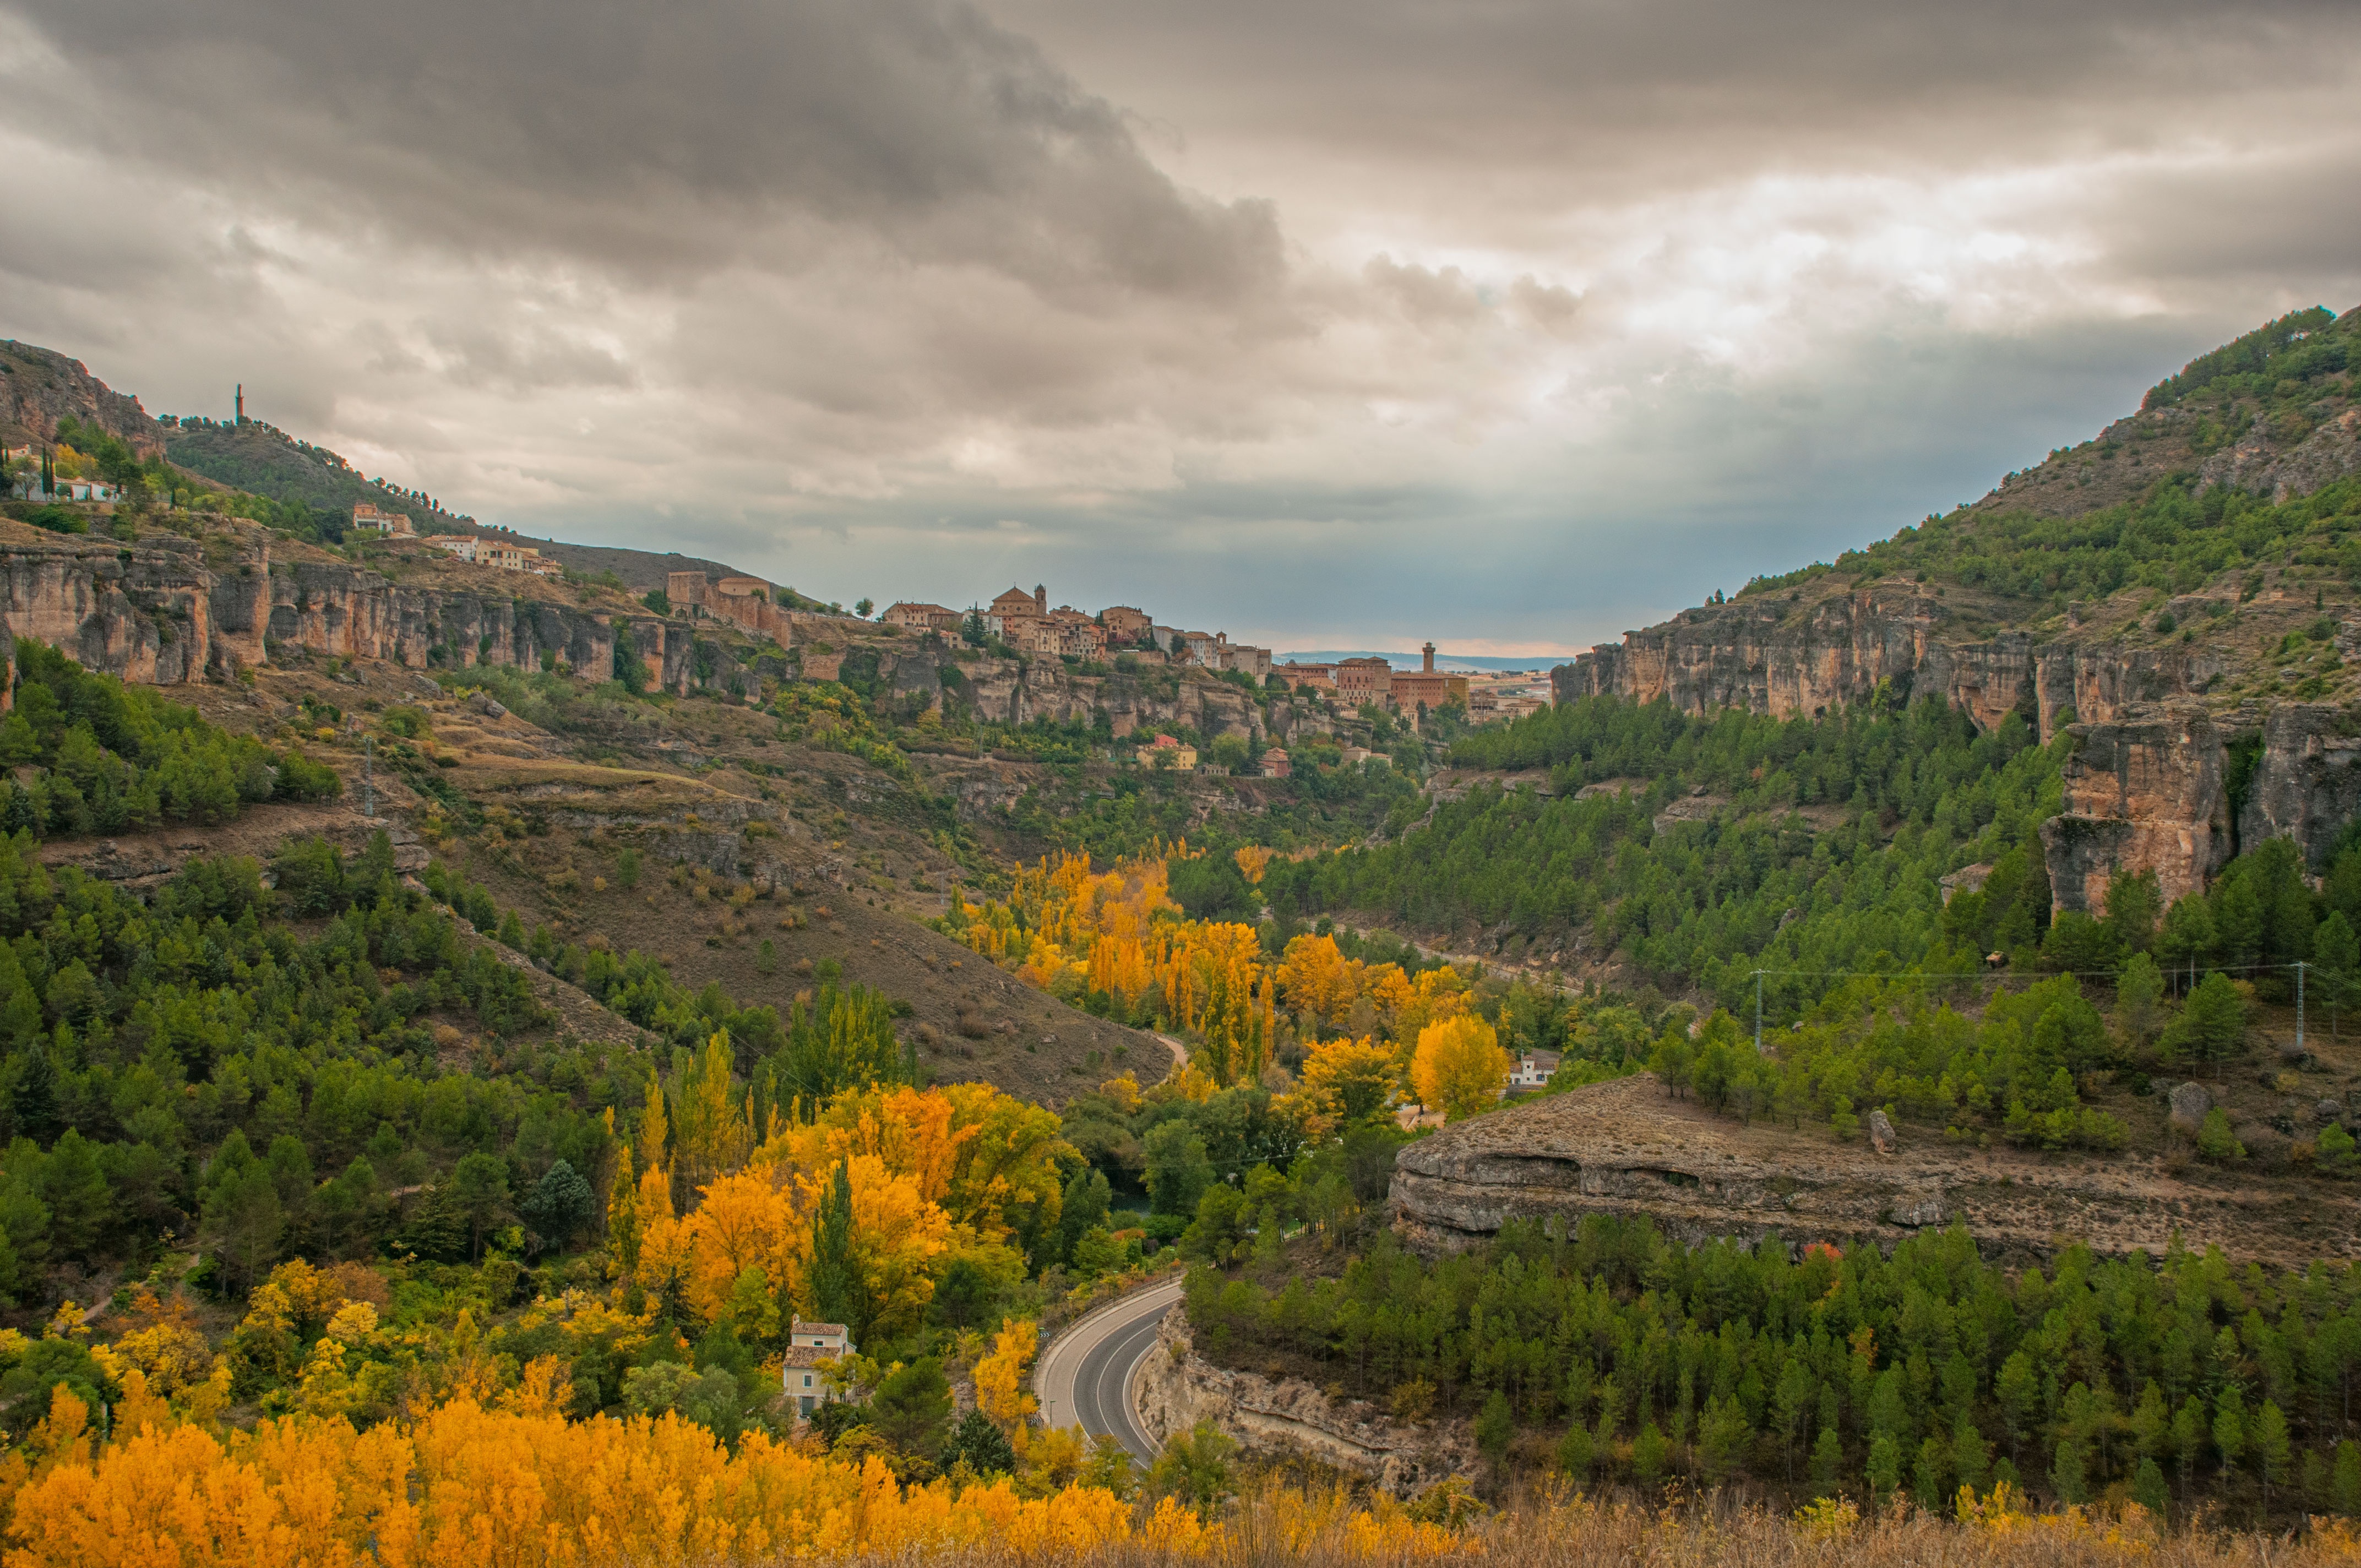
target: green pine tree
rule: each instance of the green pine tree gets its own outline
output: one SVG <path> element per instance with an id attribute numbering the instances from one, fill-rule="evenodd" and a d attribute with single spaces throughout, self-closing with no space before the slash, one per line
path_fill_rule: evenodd
<path id="1" fill-rule="evenodd" d="M 2132 1497 L 2149 1512 L 2161 1519 L 2167 1511 L 2169 1498 L 2163 1472 L 2154 1457 L 2144 1456 L 2137 1464 L 2132 1486 Z"/>
<path id="2" fill-rule="evenodd" d="M 862 1340 L 868 1324 L 857 1262 L 854 1256 L 854 1228 L 849 1161 L 840 1161 L 813 1221 L 813 1252 L 808 1284 L 811 1310 L 818 1321 L 847 1324 L 856 1343 Z"/>
<path id="3" fill-rule="evenodd" d="M 1842 1447 L 1837 1431 L 1833 1426 L 1823 1426 L 1812 1450 L 1810 1459 L 1810 1475 L 1813 1491 L 1817 1497 L 1831 1497 L 1837 1495 L 1840 1483 L 1843 1467 Z M 2361 1475 L 2361 1467 L 2356 1467 L 2356 1475 Z"/>
<path id="4" fill-rule="evenodd" d="M 2336 1511 L 2348 1517 L 2361 1515 L 2361 1443 L 2348 1438 L 2339 1442 L 2336 1447 L 2330 1486 L 2330 1502 Z"/>

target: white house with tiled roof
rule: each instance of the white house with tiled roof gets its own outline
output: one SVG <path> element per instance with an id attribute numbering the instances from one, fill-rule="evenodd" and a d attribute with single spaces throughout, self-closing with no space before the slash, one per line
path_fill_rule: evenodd
<path id="1" fill-rule="evenodd" d="M 835 1398 L 825 1376 L 825 1366 L 853 1352 L 847 1325 L 797 1321 L 791 1324 L 790 1343 L 784 1361 L 783 1387 L 800 1417 L 809 1418 L 819 1405 Z"/>

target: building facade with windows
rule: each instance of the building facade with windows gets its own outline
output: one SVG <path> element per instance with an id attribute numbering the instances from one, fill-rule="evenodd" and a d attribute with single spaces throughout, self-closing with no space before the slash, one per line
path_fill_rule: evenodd
<path id="1" fill-rule="evenodd" d="M 820 1405 L 836 1398 L 825 1375 L 827 1368 L 853 1351 L 846 1324 L 793 1321 L 789 1344 L 785 1360 L 783 1387 L 800 1418 L 809 1419 Z"/>

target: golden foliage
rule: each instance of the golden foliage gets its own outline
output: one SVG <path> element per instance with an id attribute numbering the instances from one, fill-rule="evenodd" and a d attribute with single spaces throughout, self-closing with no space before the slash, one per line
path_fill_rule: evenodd
<path id="1" fill-rule="evenodd" d="M 1795 1516 L 1717 1499 L 1660 1509 L 1570 1496 L 1450 1523 L 1451 1509 L 1377 1498 L 1364 1507 L 1344 1487 L 1260 1492 L 1215 1522 L 1168 1497 L 1137 1508 L 1086 1482 L 1071 1433 L 1037 1438 L 1022 1482 L 902 1484 L 882 1456 L 746 1436 L 733 1452 L 678 1416 L 567 1421 L 554 1412 L 564 1393 L 554 1364 L 535 1362 L 500 1407 L 458 1398 L 361 1431 L 344 1420 L 297 1414 L 220 1435 L 174 1417 L 135 1372 L 104 1436 L 74 1395 L 60 1387 L 47 1417 L 10 1455 L 7 1568 L 269 1568 L 369 1563 L 390 1568 L 587 1568 L 587 1564 L 772 1563 L 788 1559 L 938 1558 L 964 1563 L 1108 1564 L 1279 1561 L 1305 1565 L 1477 1561 L 1555 1568 L 1603 1563 L 1668 1563 L 1697 1568 L 1877 1568 L 1970 1560 L 1989 1568 L 2171 1563 L 2177 1568 L 2230 1568 L 2266 1557 L 2279 1568 L 2351 1563 L 2361 1545 L 2342 1520 L 2270 1541 L 2208 1529 L 2173 1536 L 2136 1507 L 2035 1513 L 2012 1493 L 1962 1494 L 1956 1518 L 1899 1505 L 1868 1519 L 1846 1503 L 1817 1505 Z"/>
<path id="2" fill-rule="evenodd" d="M 1345 958 L 1334 937 L 1302 936 L 1291 939 L 1279 963 L 1265 961 L 1256 927 L 1239 923 L 1189 920 L 1169 896 L 1167 855 L 1119 861 L 1112 871 L 1094 873 L 1088 856 L 1062 853 L 1018 872 L 1007 900 L 960 905 L 952 927 L 967 946 L 1034 985 L 1071 1000 L 1097 992 L 1126 1009 L 1152 1008 L 1162 1026 L 1196 1033 L 1202 1042 L 1191 1064 L 1216 1088 L 1258 1079 L 1272 1058 L 1280 998 L 1312 1037 L 1346 1026 L 1365 1001 L 1399 1050 L 1397 1069 L 1406 1071 L 1411 1047 L 1425 1025 L 1466 1011 L 1466 984 L 1448 966 L 1410 976 L 1397 964 L 1370 965 Z M 1241 868 L 1253 881 L 1273 858 L 1268 850 L 1236 850 Z M 1167 853 L 1186 859 L 1185 843 Z"/>
<path id="3" fill-rule="evenodd" d="M 1335 1124 L 1349 1125 L 1375 1118 L 1392 1109 L 1398 1081 L 1393 1048 L 1367 1036 L 1357 1040 L 1341 1039 L 1312 1045 L 1301 1072 L 1301 1094 L 1318 1115 Z"/>
<path id="4" fill-rule="evenodd" d="M 135 1292 L 129 1320 L 137 1326 L 126 1328 L 110 1345 L 93 1346 L 93 1354 L 111 1377 L 120 1384 L 134 1370 L 142 1376 L 146 1389 L 159 1398 L 170 1398 L 209 1376 L 214 1358 L 188 1303 L 178 1296 L 162 1302 L 144 1285 Z"/>
<path id="5" fill-rule="evenodd" d="M 977 1361 L 972 1374 L 978 1407 L 994 1422 L 1013 1434 L 1038 1407 L 1026 1384 L 1025 1374 L 1038 1347 L 1038 1329 L 1031 1320 L 1008 1322 L 996 1335 L 993 1350 Z"/>
<path id="6" fill-rule="evenodd" d="M 569 1422 L 544 1411 L 488 1409 L 470 1399 L 440 1406 L 405 1431 L 390 1422 L 359 1432 L 345 1420 L 293 1416 L 222 1439 L 192 1426 L 149 1420 L 98 1448 L 79 1402 L 62 1389 L 38 1443 L 46 1459 L 15 1500 L 9 1568 L 145 1568 L 374 1562 L 393 1568 L 514 1568 L 627 1562 L 749 1561 L 781 1555 L 901 1554 L 991 1545 L 1027 1555 L 1071 1553 L 1133 1539 L 1131 1509 L 1106 1491 L 1073 1486 L 1039 1498 L 1022 1497 L 1013 1485 L 901 1486 L 881 1459 L 849 1464 L 752 1434 L 731 1454 L 703 1429 L 675 1417 Z"/>
<path id="7" fill-rule="evenodd" d="M 781 1314 L 806 1306 L 814 1219 L 835 1170 L 846 1170 L 852 1191 L 854 1257 L 870 1307 L 870 1332 L 901 1332 L 917 1323 L 932 1294 L 934 1271 L 960 1256 L 996 1277 L 1022 1263 L 1007 1243 L 1020 1225 L 1054 1222 L 1060 1207 L 1059 1161 L 1071 1153 L 1055 1113 L 972 1082 L 937 1088 L 876 1087 L 838 1095 L 810 1121 L 777 1121 L 758 1147 L 739 1149 L 727 1099 L 713 1095 L 706 1111 L 692 1118 L 684 1109 L 670 1135 L 674 1149 L 738 1162 L 699 1182 L 685 1212 L 675 1212 L 675 1174 L 652 1161 L 633 1184 L 619 1182 L 609 1213 L 614 1273 L 655 1296 L 679 1299 L 706 1321 L 725 1321 L 746 1338 L 771 1339 L 782 1332 Z M 690 1126 L 722 1127 L 722 1137 L 689 1136 Z M 651 1115 L 661 1126 L 661 1097 L 651 1091 Z M 717 1078 L 724 1058 L 714 1057 L 707 1078 Z"/>
<path id="8" fill-rule="evenodd" d="M 1510 1065 L 1508 1053 L 1498 1045 L 1494 1028 L 1478 1015 L 1462 1014 L 1426 1025 L 1420 1034 L 1411 1069 L 1412 1084 L 1422 1104 L 1444 1109 L 1449 1120 L 1456 1121 L 1489 1109 L 1499 1100 Z"/>

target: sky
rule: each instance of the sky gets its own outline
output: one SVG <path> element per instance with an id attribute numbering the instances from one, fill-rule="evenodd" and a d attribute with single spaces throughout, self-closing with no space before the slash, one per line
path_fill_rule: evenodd
<path id="1" fill-rule="evenodd" d="M 0 155 L 13 194 L 0 229 L 0 334 L 64 351 L 157 412 L 225 416 L 237 381 L 253 413 L 482 520 L 562 538 L 716 556 L 826 599 L 982 601 L 1012 584 L 1279 647 L 1440 645 L 1460 653 L 1554 658 L 1958 504 L 2119 415 L 2192 355 L 2294 307 L 2361 302 L 2361 8 L 2347 4 L 1846 0 L 0 0 Z"/>

